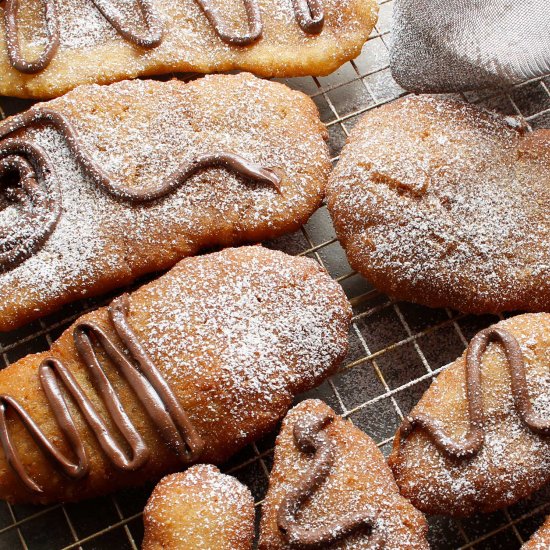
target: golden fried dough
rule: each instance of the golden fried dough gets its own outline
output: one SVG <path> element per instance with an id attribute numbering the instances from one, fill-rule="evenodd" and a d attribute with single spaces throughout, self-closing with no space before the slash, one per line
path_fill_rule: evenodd
<path id="1" fill-rule="evenodd" d="M 0 439 L 4 452 L 0 452 L 0 498 L 13 502 L 41 503 L 80 500 L 146 482 L 194 463 L 220 463 L 251 441 L 273 429 L 288 410 L 295 394 L 314 388 L 334 372 L 346 352 L 351 309 L 341 289 L 317 263 L 256 246 L 230 249 L 204 256 L 185 259 L 164 276 L 106 307 L 83 316 L 45 352 L 24 358 L 0 372 Z M 34 442 L 29 432 L 33 421 L 38 425 L 33 430 Z"/>
<path id="2" fill-rule="evenodd" d="M 163 478 L 155 488 L 144 510 L 144 533 L 143 550 L 251 550 L 254 537 L 254 501 L 249 489 L 233 477 L 221 474 L 216 467 L 209 465 L 198 465 L 190 468 L 184 473 L 176 473 Z"/>
<path id="3" fill-rule="evenodd" d="M 271 473 L 268 493 L 262 505 L 261 534 L 259 548 L 263 550 L 274 550 L 312 548 L 355 550 L 378 548 L 429 549 L 426 539 L 427 524 L 423 515 L 401 496 L 383 456 L 374 442 L 367 435 L 339 416 L 320 400 L 308 400 L 301 403 L 288 413 L 276 442 L 274 465 Z"/>
<path id="4" fill-rule="evenodd" d="M 281 77 L 328 74 L 359 54 L 376 22 L 378 8 L 376 0 L 138 0 L 114 3 L 109 0 L 6 0 L 0 10 L 0 77 L 0 94 L 43 99 L 59 96 L 80 84 L 107 83 L 138 76 L 178 72 L 210 73 L 237 69 L 251 71 L 262 76 Z M 44 20 L 47 9 L 49 25 Z"/>
<path id="5" fill-rule="evenodd" d="M 0 124 L 0 184 L 5 184 L 6 206 L 0 200 L 0 330 L 9 330 L 58 308 L 64 303 L 128 284 L 141 274 L 169 268 L 183 257 L 192 255 L 204 248 L 264 240 L 299 228 L 320 205 L 331 165 L 326 144 L 327 132 L 318 117 L 317 109 L 309 98 L 280 84 L 243 74 L 235 76 L 209 76 L 187 84 L 180 82 L 128 81 L 108 86 L 84 86 L 59 99 L 35 107 Z"/>
<path id="6" fill-rule="evenodd" d="M 470 343 L 467 351 L 438 376 L 396 434 L 390 463 L 402 494 L 425 513 L 465 516 L 481 512 L 490 512 L 512 504 L 542 487 L 550 481 L 550 313 L 517 315 L 478 333 Z"/>
<path id="7" fill-rule="evenodd" d="M 550 547 L 550 516 L 548 516 L 545 522 L 537 532 L 533 536 L 527 543 L 522 546 L 522 550 L 548 550 Z"/>
<path id="8" fill-rule="evenodd" d="M 426 96 L 410 96 L 369 112 L 354 128 L 327 187 L 328 206 L 339 238 L 346 251 L 351 265 L 379 289 L 397 299 L 416 302 L 432 307 L 449 307 L 465 312 L 550 311 L 550 129 L 526 133 L 517 119 L 505 118 L 463 103 Z"/>

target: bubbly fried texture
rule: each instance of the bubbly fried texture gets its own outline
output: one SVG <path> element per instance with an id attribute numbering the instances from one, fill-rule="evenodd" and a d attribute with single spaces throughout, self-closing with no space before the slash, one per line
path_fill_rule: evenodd
<path id="1" fill-rule="evenodd" d="M 116 33 L 92 2 L 85 0 L 57 0 L 60 24 L 60 47 L 49 67 L 36 75 L 26 75 L 11 67 L 7 53 L 4 24 L 0 26 L 0 95 L 7 95 L 43 99 L 59 96 L 78 85 L 94 83 L 109 83 L 127 78 L 176 72 L 194 72 L 205 73 L 238 70 L 250 71 L 265 77 L 284 77 L 308 75 L 326 75 L 359 54 L 376 22 L 378 8 L 375 0 L 320 0 L 326 17 L 321 34 L 308 34 L 299 27 L 291 0 L 259 0 L 263 24 L 263 35 L 257 42 L 245 47 L 231 46 L 221 41 L 196 0 L 154 0 L 154 9 L 160 14 L 164 28 L 164 37 L 160 45 L 151 49 L 136 47 Z M 26 58 L 33 61 L 44 48 L 45 25 L 42 5 L 32 0 L 21 0 L 20 33 Z M 244 35 L 247 29 L 244 1 L 212 0 L 212 4 L 220 11 L 224 25 L 232 32 Z M 129 24 L 145 33 L 146 28 L 135 1 L 116 3 Z M 3 20 L 3 6 L 0 6 L 0 19 Z"/>
<path id="2" fill-rule="evenodd" d="M 245 445 L 273 429 L 291 405 L 294 395 L 317 386 L 336 369 L 346 352 L 351 308 L 339 285 L 315 262 L 255 246 L 230 249 L 204 256 L 185 259 L 165 275 L 130 294 L 128 322 L 156 366 L 176 395 L 206 445 L 199 462 L 220 463 Z M 69 479 L 47 461 L 10 407 L 7 412 L 9 429 L 28 474 L 43 488 L 43 494 L 31 493 L 23 486 L 7 464 L 4 453 L 0 451 L 0 498 L 13 502 L 45 502 L 75 501 L 115 491 L 121 487 L 138 485 L 182 468 L 182 463 L 164 443 L 136 396 L 108 358 L 99 349 L 101 363 L 126 411 L 152 453 L 147 463 L 137 471 L 119 471 L 101 450 L 92 432 L 70 398 L 68 403 L 91 464 L 90 473 L 80 481 Z M 55 420 L 38 377 L 38 367 L 47 356 L 62 359 L 113 431 L 117 434 L 83 362 L 76 352 L 70 327 L 51 347 L 50 351 L 25 357 L 0 372 L 0 393 L 15 397 L 64 455 L 73 455 Z M 118 342 L 106 307 L 83 316 L 80 321 L 93 321 Z"/>
<path id="3" fill-rule="evenodd" d="M 527 543 L 522 546 L 522 550 L 547 550 L 550 546 L 550 516 L 548 516 L 545 522 L 537 532 L 533 536 Z"/>
<path id="4" fill-rule="evenodd" d="M 249 489 L 233 477 L 221 474 L 216 467 L 209 465 L 197 465 L 182 473 L 173 474 L 163 478 L 155 488 L 145 508 L 143 517 L 145 529 L 142 550 L 251 550 L 254 537 L 254 501 Z"/>
<path id="5" fill-rule="evenodd" d="M 510 311 L 549 311 L 550 304 L 550 130 L 540 130 L 525 134 L 516 119 L 502 117 L 463 103 L 426 96 L 410 96 L 369 112 L 353 129 L 327 188 L 328 205 L 338 236 L 346 251 L 351 265 L 380 290 L 396 298 L 435 307 L 449 307 L 466 312 L 480 313 Z"/>
<path id="6" fill-rule="evenodd" d="M 61 134 L 44 122 L 14 135 L 46 150 L 53 172 L 45 177 L 45 186 L 61 185 L 62 213 L 55 230 L 40 250 L 13 270 L 0 275 L 0 330 L 9 330 L 55 310 L 67 302 L 127 285 L 141 275 L 171 267 L 182 258 L 209 247 L 262 241 L 299 228 L 320 205 L 331 166 L 326 143 L 327 134 L 313 102 L 306 96 L 283 85 L 243 74 L 209 76 L 187 84 L 180 82 L 128 81 L 108 86 L 85 86 L 44 105 L 70 118 L 85 148 L 117 185 L 142 190 L 156 186 L 182 165 L 200 156 L 221 151 L 237 154 L 266 168 L 271 168 L 281 177 L 280 192 L 268 183 L 253 182 L 225 168 L 207 168 L 191 177 L 166 197 L 141 205 L 113 198 L 81 171 Z M 15 208 L 0 209 L 0 227 L 10 231 L 10 215 L 19 215 Z"/>
<path id="7" fill-rule="evenodd" d="M 472 458 L 455 459 L 445 456 L 436 448 L 428 434 L 420 428 L 415 428 L 403 442 L 397 434 L 390 463 L 401 491 L 415 506 L 426 513 L 461 516 L 490 512 L 509 505 L 529 495 L 550 481 L 550 437 L 531 431 L 522 421 L 514 404 L 509 366 L 501 344 L 492 342 L 482 357 L 481 370 L 485 442 L 480 452 Z M 524 357 L 529 394 L 534 410 L 539 417 L 550 418 L 550 313 L 520 315 L 500 322 L 496 325 L 512 334 L 519 343 Z M 439 421 L 447 437 L 460 441 L 464 438 L 469 422 L 465 383 L 465 354 L 439 375 L 412 411 L 411 416 L 422 414 Z"/>
<path id="8" fill-rule="evenodd" d="M 327 478 L 304 504 L 297 515 L 301 526 L 315 528 L 326 525 L 344 517 L 348 513 L 366 511 L 378 515 L 373 531 L 383 536 L 387 548 L 428 549 L 429 545 L 425 538 L 427 527 L 425 517 L 401 496 L 382 454 L 372 439 L 348 421 L 338 416 L 325 404 L 318 400 L 306 400 L 288 412 L 276 441 L 274 464 L 270 477 L 269 490 L 262 506 L 261 534 L 259 548 L 263 550 L 280 550 L 292 548 L 278 529 L 277 514 L 283 498 L 311 466 L 312 457 L 304 454 L 296 446 L 293 435 L 294 426 L 298 419 L 311 415 L 332 414 L 335 418 L 326 429 L 327 436 L 335 443 L 335 461 Z M 359 528 L 356 532 L 329 546 L 331 550 L 357 550 L 373 548 L 369 531 Z"/>

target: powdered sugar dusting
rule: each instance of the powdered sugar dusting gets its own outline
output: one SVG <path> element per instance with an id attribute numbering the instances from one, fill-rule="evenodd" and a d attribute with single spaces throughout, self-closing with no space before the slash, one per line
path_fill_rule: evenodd
<path id="1" fill-rule="evenodd" d="M 254 418 L 277 405 L 281 397 L 313 386 L 327 376 L 346 352 L 349 307 L 340 289 L 312 260 L 291 258 L 281 253 L 255 247 L 229 250 L 192 261 L 194 269 L 184 270 L 185 262 L 163 278 L 163 286 L 149 285 L 140 291 L 140 303 L 147 304 L 147 315 L 143 333 L 153 357 L 162 357 L 163 373 L 168 383 L 184 380 L 197 388 L 214 382 L 218 393 L 224 395 L 224 414 L 237 418 Z M 131 314 L 140 317 L 143 313 L 138 309 Z M 212 417 L 216 414 L 214 402 Z M 248 436 L 243 432 L 238 437 Z"/>
<path id="2" fill-rule="evenodd" d="M 383 290 L 397 297 L 434 306 L 449 306 L 463 311 L 492 312 L 507 310 L 544 310 L 550 306 L 550 223 L 547 213 L 550 209 L 549 165 L 545 153 L 550 147 L 547 134 L 542 132 L 525 137 L 505 119 L 479 110 L 472 106 L 430 97 L 409 97 L 369 113 L 355 128 L 329 184 L 329 203 L 338 233 L 348 252 L 352 265 Z"/>
<path id="3" fill-rule="evenodd" d="M 375 516 L 373 532 L 381 536 L 386 548 L 429 549 L 428 544 L 424 537 L 426 528 L 424 517 L 401 496 L 381 453 L 373 441 L 346 421 L 337 417 L 325 430 L 334 445 L 334 462 L 327 478 L 303 504 L 295 517 L 301 527 L 315 529 L 337 521 L 350 513 L 365 511 L 365 516 Z M 301 403 L 288 413 L 276 444 L 274 467 L 271 476 L 268 494 L 262 506 L 262 519 L 260 545 L 260 550 L 287 550 L 289 546 L 282 536 L 276 524 L 277 511 L 284 496 L 295 487 L 297 481 L 311 466 L 313 458 L 302 452 L 296 447 L 293 436 L 293 428 L 298 418 L 306 419 L 331 410 L 320 401 L 309 400 Z M 374 547 L 371 535 L 367 529 L 358 529 L 356 532 L 331 545 L 330 550 L 366 550 Z"/>
<path id="4" fill-rule="evenodd" d="M 520 418 L 512 395 L 510 374 L 502 349 L 494 342 L 484 355 L 481 369 L 484 413 L 484 443 L 480 452 L 471 459 L 450 460 L 435 450 L 431 440 L 419 429 L 409 436 L 400 454 L 394 453 L 391 460 L 402 491 L 421 509 L 435 513 L 466 515 L 498 509 L 529 495 L 547 482 L 550 469 L 550 438 L 529 429 Z M 512 318 L 497 325 L 511 332 L 519 342 L 525 360 L 530 400 L 538 417 L 545 419 L 550 418 L 550 340 L 550 314 L 532 314 Z M 464 360 L 460 359 L 437 379 L 411 414 L 415 416 L 420 413 L 439 419 L 449 437 L 459 440 L 464 437 L 469 425 L 466 406 L 466 391 L 464 379 Z"/>
<path id="5" fill-rule="evenodd" d="M 62 197 L 62 215 L 57 228 L 40 252 L 0 278 L 0 311 L 4 317 L 24 315 L 32 308 L 50 308 L 73 296 L 82 296 L 129 282 L 138 274 L 168 266 L 203 247 L 271 237 L 297 227 L 306 220 L 319 203 L 330 165 L 324 140 L 325 132 L 317 118 L 315 108 L 306 97 L 281 85 L 242 75 L 205 78 L 187 85 L 175 81 L 167 83 L 134 81 L 106 87 L 94 86 L 80 89 L 48 105 L 66 114 L 74 124 L 85 148 L 118 185 L 140 188 L 155 186 L 184 163 L 202 155 L 222 151 L 241 155 L 248 160 L 276 170 L 283 180 L 281 194 L 270 185 L 251 182 L 227 170 L 211 169 L 192 177 L 167 198 L 143 205 L 135 205 L 115 200 L 99 188 L 80 169 L 61 135 L 51 127 L 42 125 L 24 131 L 30 141 L 42 147 L 49 156 L 53 172 L 45 186 L 60 184 Z M 3 227 L 12 210 L 6 209 L 0 212 Z"/>
<path id="6" fill-rule="evenodd" d="M 197 550 L 213 550 L 212 541 L 221 550 L 236 550 L 250 548 L 254 531 L 254 505 L 252 496 L 246 487 L 230 476 L 221 474 L 215 466 L 199 465 L 191 468 L 184 473 L 167 476 L 156 487 L 144 511 L 146 531 L 143 550 L 160 547 L 185 549 L 191 547 Z"/>
<path id="7" fill-rule="evenodd" d="M 358 54 L 374 25 L 378 8 L 375 0 L 322 0 L 325 17 L 322 32 L 318 34 L 304 32 L 299 26 L 292 0 L 262 0 L 258 2 L 263 24 L 263 32 L 259 40 L 247 47 L 237 47 L 221 40 L 196 0 L 154 0 L 153 6 L 164 31 L 160 45 L 145 50 L 124 40 L 90 0 L 58 0 L 60 47 L 50 66 L 30 81 L 11 67 L 4 46 L 0 46 L 0 73 L 7 77 L 0 80 L 0 92 L 5 94 L 41 97 L 56 97 L 80 84 L 96 82 L 110 82 L 143 74 L 160 74 L 174 72 L 216 72 L 236 69 L 253 71 L 264 76 L 286 76 L 327 73 Z M 36 6 L 21 11 L 21 34 L 27 37 L 23 49 L 29 59 L 33 59 L 45 46 L 44 16 Z M 218 10 L 224 30 L 242 36 L 248 32 L 245 2 L 229 0 L 212 0 L 212 5 Z M 136 1 L 110 0 L 111 10 L 113 5 L 125 27 L 147 34 L 147 22 Z M 1 33 L 0 44 L 5 42 Z"/>

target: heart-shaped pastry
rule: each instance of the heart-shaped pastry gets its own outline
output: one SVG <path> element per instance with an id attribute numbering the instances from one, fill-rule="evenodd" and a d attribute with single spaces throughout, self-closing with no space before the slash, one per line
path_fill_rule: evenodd
<path id="1" fill-rule="evenodd" d="M 450 307 L 464 312 L 545 311 L 550 309 L 550 132 L 542 129 L 528 134 L 517 120 L 496 115 L 464 103 L 426 96 L 410 96 L 369 112 L 354 128 L 328 185 L 328 204 L 338 236 L 347 253 L 351 265 L 379 289 L 393 297 L 434 307 Z"/>
<path id="2" fill-rule="evenodd" d="M 359 550 L 378 548 L 406 548 L 410 550 L 424 550 L 430 548 L 425 538 L 427 527 L 425 517 L 401 496 L 382 454 L 372 439 L 348 421 L 336 415 L 330 407 L 318 400 L 307 400 L 298 405 L 287 414 L 276 442 L 274 465 L 271 473 L 268 492 L 262 507 L 260 550 L 301 550 L 317 548 L 336 550 L 352 549 Z"/>

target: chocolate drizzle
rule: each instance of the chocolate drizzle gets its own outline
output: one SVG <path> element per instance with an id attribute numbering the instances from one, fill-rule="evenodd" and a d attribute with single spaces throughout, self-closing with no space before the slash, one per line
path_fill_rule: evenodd
<path id="1" fill-rule="evenodd" d="M 17 203 L 24 214 L 16 227 L 9 227 L 9 236 L 0 230 L 0 273 L 12 269 L 37 252 L 54 230 L 61 212 L 61 192 L 58 185 L 50 182 L 56 179 L 51 162 L 43 149 L 22 139 L 6 139 L 10 134 L 34 124 L 44 123 L 51 124 L 64 138 L 66 143 L 79 165 L 98 187 L 115 199 L 134 204 L 140 204 L 160 199 L 172 193 L 197 172 L 215 167 L 222 167 L 233 171 L 250 180 L 273 185 L 280 193 L 280 178 L 275 172 L 249 161 L 238 155 L 221 152 L 204 155 L 182 165 L 155 187 L 143 189 L 134 189 L 116 184 L 86 150 L 71 122 L 63 114 L 44 107 L 39 107 L 14 117 L 0 127 L 0 149 L 0 182 L 8 173 L 17 174 L 22 192 Z"/>
<path id="2" fill-rule="evenodd" d="M 292 0 L 297 22 L 303 31 L 310 34 L 318 34 L 322 31 L 324 24 L 324 11 L 320 0 Z"/>
<path id="3" fill-rule="evenodd" d="M 96 438 L 101 448 L 115 467 L 125 471 L 134 471 L 144 466 L 150 458 L 150 450 L 125 411 L 120 400 L 99 361 L 96 348 L 100 347 L 130 386 L 158 430 L 163 440 L 184 463 L 194 462 L 200 457 L 204 444 L 175 395 L 128 323 L 128 296 L 124 295 L 114 301 L 109 308 L 110 319 L 119 339 L 125 347 L 122 347 L 94 323 L 82 322 L 76 325 L 73 332 L 75 347 L 91 378 L 95 388 L 104 403 L 113 423 L 131 451 L 128 456 L 77 381 L 73 374 L 60 360 L 53 358 L 45 359 L 39 367 L 40 382 L 54 417 L 76 460 L 74 461 L 60 452 L 16 399 L 8 395 L 0 395 L 0 440 L 7 460 L 14 472 L 27 488 L 35 492 L 42 492 L 41 488 L 27 473 L 10 434 L 7 418 L 7 410 L 11 407 L 46 457 L 71 478 L 80 479 L 89 473 L 90 467 L 83 440 L 79 434 L 60 385 L 64 386 Z"/>
<path id="4" fill-rule="evenodd" d="M 57 53 L 60 44 L 59 23 L 56 0 L 42 0 L 45 6 L 45 20 L 47 35 L 47 46 L 35 61 L 27 61 L 22 54 L 19 39 L 19 26 L 18 22 L 19 0 L 6 0 L 4 14 L 7 48 L 11 66 L 18 71 L 28 74 L 35 74 L 47 68 Z M 153 48 L 162 44 L 163 30 L 160 21 L 153 8 L 151 0 L 134 0 L 142 14 L 148 28 L 148 34 L 142 34 L 132 28 L 121 13 L 113 6 L 110 0 L 90 0 L 120 36 L 136 46 L 144 48 Z M 218 36 L 223 42 L 231 46 L 249 46 L 261 38 L 263 31 L 262 17 L 257 0 L 244 0 L 248 26 L 248 33 L 240 35 L 227 29 L 218 8 L 209 0 L 196 0 Z M 324 22 L 324 10 L 319 0 L 292 0 L 297 23 L 303 31 L 310 34 L 319 34 L 322 30 Z"/>
<path id="5" fill-rule="evenodd" d="M 330 414 L 316 414 L 304 416 L 295 423 L 293 432 L 295 444 L 301 452 L 314 455 L 312 462 L 307 471 L 300 479 L 295 487 L 286 494 L 280 505 L 277 516 L 277 525 L 285 539 L 292 548 L 301 549 L 324 548 L 351 534 L 361 527 L 373 527 L 375 523 L 375 517 L 367 512 L 351 512 L 339 520 L 325 526 L 317 528 L 300 526 L 296 517 L 302 505 L 328 477 L 334 464 L 334 443 L 324 430 L 335 418 Z M 378 533 L 372 533 L 369 542 L 375 547 L 382 542 L 382 535 Z"/>
<path id="6" fill-rule="evenodd" d="M 402 441 L 417 427 L 427 432 L 432 439 L 438 450 L 450 458 L 468 458 L 476 456 L 482 449 L 484 442 L 484 425 L 483 398 L 481 384 L 481 364 L 483 355 L 491 341 L 498 341 L 502 344 L 510 370 L 512 393 L 516 409 L 523 423 L 533 432 L 542 435 L 550 435 L 550 420 L 545 420 L 535 415 L 529 396 L 524 359 L 519 343 L 513 335 L 504 329 L 497 327 L 490 327 L 479 332 L 471 341 L 466 354 L 466 391 L 468 403 L 469 421 L 469 429 L 462 441 L 455 441 L 448 437 L 434 419 L 422 414 L 406 418 L 401 425 L 399 432 L 399 440 Z"/>
<path id="7" fill-rule="evenodd" d="M 60 43 L 58 14 L 55 0 L 43 0 L 45 7 L 45 17 L 47 33 L 47 46 L 37 60 L 30 62 L 24 59 L 21 50 L 19 40 L 19 27 L 18 22 L 19 0 L 6 0 L 4 17 L 5 21 L 7 47 L 11 65 L 15 69 L 27 74 L 35 74 L 47 68 L 56 54 Z M 91 0 L 96 7 L 115 30 L 126 40 L 137 46 L 145 48 L 152 48 L 161 44 L 163 32 L 159 21 L 153 9 L 151 0 L 134 0 L 142 13 L 149 29 L 148 34 L 140 35 L 138 31 L 133 30 L 118 10 L 111 4 L 110 0 Z"/>

